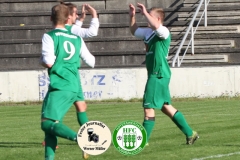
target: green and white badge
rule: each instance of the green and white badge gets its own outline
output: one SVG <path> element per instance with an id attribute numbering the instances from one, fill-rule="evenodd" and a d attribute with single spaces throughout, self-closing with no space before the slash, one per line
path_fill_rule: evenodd
<path id="1" fill-rule="evenodd" d="M 121 123 L 114 129 L 112 140 L 113 144 L 117 150 L 121 153 L 125 155 L 135 155 L 141 152 L 144 148 L 147 142 L 147 136 L 146 131 L 142 125 L 136 122 L 128 120 Z"/>

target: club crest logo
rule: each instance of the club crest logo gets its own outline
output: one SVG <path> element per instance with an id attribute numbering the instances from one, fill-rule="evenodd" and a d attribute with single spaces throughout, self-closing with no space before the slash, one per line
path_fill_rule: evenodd
<path id="1" fill-rule="evenodd" d="M 115 147 L 119 152 L 125 155 L 135 155 L 141 152 L 144 148 L 147 142 L 147 135 L 145 130 L 143 126 L 140 124 L 136 122 L 132 121 L 124 121 L 117 126 L 114 131 L 113 134 L 112 140 Z"/>

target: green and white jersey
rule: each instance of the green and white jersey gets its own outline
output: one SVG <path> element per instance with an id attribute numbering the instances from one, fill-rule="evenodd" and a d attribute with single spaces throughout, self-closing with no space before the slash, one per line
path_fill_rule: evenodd
<path id="1" fill-rule="evenodd" d="M 167 61 L 167 59 L 170 47 L 171 40 L 171 36 L 169 31 L 166 27 L 162 26 L 161 26 L 156 30 L 154 31 L 150 28 L 138 28 L 135 32 L 135 36 L 139 38 L 143 39 L 146 46 L 146 66 L 148 73 L 148 77 L 151 76 L 155 76 L 159 78 L 162 77 L 166 78 L 170 78 L 171 77 L 171 73 L 169 65 Z"/>
<path id="2" fill-rule="evenodd" d="M 81 38 L 70 33 L 65 29 L 56 29 L 44 34 L 42 41 L 42 59 L 43 63 L 52 65 L 52 67 L 48 69 L 48 73 L 50 78 L 49 90 L 59 90 L 77 92 L 79 91 L 80 85 L 79 71 L 78 70 L 80 67 L 80 56 L 89 66 L 94 67 L 95 62 L 95 58 L 91 54 L 87 48 L 84 42 Z"/>

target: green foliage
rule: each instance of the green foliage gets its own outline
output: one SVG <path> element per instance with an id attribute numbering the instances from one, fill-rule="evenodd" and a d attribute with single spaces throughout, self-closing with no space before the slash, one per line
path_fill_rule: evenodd
<path id="1" fill-rule="evenodd" d="M 149 144 L 142 152 L 135 156 L 126 156 L 122 155 L 111 145 L 109 149 L 104 154 L 97 156 L 90 156 L 91 160 L 137 160 L 142 159 L 149 160 L 153 159 L 170 160 L 191 160 L 193 159 L 221 155 L 217 158 L 205 158 L 208 159 L 224 159 L 233 160 L 240 159 L 239 146 L 240 148 L 239 135 L 239 124 L 240 120 L 239 111 L 239 98 L 234 98 L 226 99 L 222 97 L 214 99 L 189 99 L 173 100 L 173 105 L 183 113 L 191 127 L 199 133 L 200 137 L 193 146 L 189 146 L 185 145 L 185 137 L 170 119 L 161 112 L 156 110 L 156 122 L 154 130 L 150 139 Z M 43 133 L 40 128 L 40 120 L 41 104 L 16 104 L 9 106 L 0 106 L 0 120 L 1 124 L 0 131 L 0 159 L 23 160 L 43 160 L 44 150 L 41 144 L 44 137 Z M 109 127 L 112 132 L 118 124 L 125 120 L 133 120 L 142 123 L 143 117 L 143 110 L 141 106 L 141 102 L 112 102 L 89 103 L 87 112 L 90 120 L 98 120 L 103 122 Z M 81 159 L 81 152 L 76 143 L 59 138 L 58 141 L 59 148 L 56 152 L 56 156 L 55 160 L 70 160 Z M 65 117 L 64 122 L 73 129 L 77 131 L 79 128 L 77 121 L 74 107 L 72 107 Z M 226 154 L 231 154 L 225 157 Z"/>

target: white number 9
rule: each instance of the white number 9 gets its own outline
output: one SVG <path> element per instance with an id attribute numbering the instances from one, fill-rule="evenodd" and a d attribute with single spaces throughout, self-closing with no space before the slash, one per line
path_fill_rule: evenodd
<path id="1" fill-rule="evenodd" d="M 74 45 L 70 42 L 69 41 L 65 41 L 63 45 L 64 46 L 64 50 L 65 50 L 67 54 L 68 54 L 70 55 L 66 58 L 64 58 L 64 60 L 68 60 L 72 58 L 72 57 L 75 53 L 75 49 Z M 68 46 L 70 46 L 70 50 L 68 50 Z"/>

